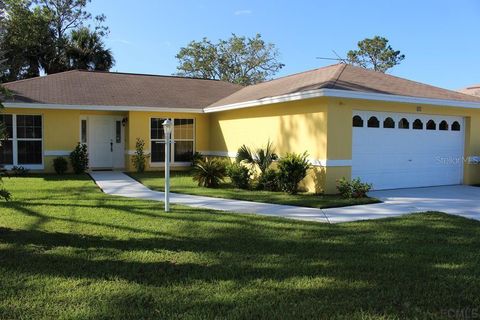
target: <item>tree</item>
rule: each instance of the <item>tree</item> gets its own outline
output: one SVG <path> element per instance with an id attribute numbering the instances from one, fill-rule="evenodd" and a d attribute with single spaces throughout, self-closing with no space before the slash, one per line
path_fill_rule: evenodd
<path id="1" fill-rule="evenodd" d="M 266 80 L 278 72 L 285 65 L 278 61 L 279 54 L 274 44 L 265 42 L 259 34 L 252 38 L 240 37 L 232 33 L 232 37 L 226 40 L 221 40 L 217 43 L 213 43 L 205 37 L 202 41 L 192 41 L 186 47 L 182 47 L 176 57 L 179 63 L 177 69 L 179 70 L 178 75 L 195 77 L 207 79 L 216 79 L 244 85 L 256 84 Z"/>
<path id="2" fill-rule="evenodd" d="M 380 36 L 376 36 L 373 38 L 367 38 L 358 42 L 358 50 L 350 50 L 347 54 L 347 62 L 353 65 L 356 65 L 364 68 L 371 69 L 385 73 L 389 69 L 401 63 L 405 59 L 405 55 L 400 53 L 400 51 L 396 51 L 388 44 L 389 40 Z"/>
<path id="3" fill-rule="evenodd" d="M 71 38 L 67 47 L 66 53 L 69 60 L 69 67 L 73 69 L 96 70 L 107 71 L 114 65 L 114 59 L 111 50 L 105 48 L 104 44 L 98 33 L 90 30 L 85 27 L 83 27 L 77 30 L 72 31 Z"/>

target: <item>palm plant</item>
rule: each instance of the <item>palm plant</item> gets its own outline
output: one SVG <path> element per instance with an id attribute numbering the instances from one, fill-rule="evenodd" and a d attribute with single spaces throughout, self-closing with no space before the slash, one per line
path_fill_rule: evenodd
<path id="1" fill-rule="evenodd" d="M 278 157 L 274 149 L 273 144 L 269 140 L 265 148 L 259 148 L 254 151 L 250 148 L 245 145 L 243 145 L 238 149 L 236 159 L 237 163 L 245 163 L 250 165 L 259 169 L 261 174 L 264 174 L 274 161 L 278 159 Z"/>
<path id="2" fill-rule="evenodd" d="M 214 158 L 206 158 L 197 160 L 193 168 L 193 180 L 198 182 L 199 186 L 210 188 L 218 187 L 224 179 L 226 175 L 226 167 L 225 163 L 221 160 Z"/>
<path id="3" fill-rule="evenodd" d="M 70 67 L 74 69 L 109 71 L 115 62 L 111 50 L 105 48 L 105 46 L 99 34 L 86 28 L 81 28 L 72 32 L 67 49 L 67 55 L 70 62 Z"/>

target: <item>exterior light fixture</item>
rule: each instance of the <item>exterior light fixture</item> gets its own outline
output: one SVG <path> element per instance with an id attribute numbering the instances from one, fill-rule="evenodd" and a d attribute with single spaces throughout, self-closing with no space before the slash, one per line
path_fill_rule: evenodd
<path id="1" fill-rule="evenodd" d="M 170 154 L 171 148 L 170 149 L 171 143 L 171 135 L 173 128 L 173 123 L 171 119 L 166 119 L 162 124 L 164 128 L 165 138 L 165 192 L 164 190 L 165 197 L 165 212 L 169 212 L 169 203 L 170 183 L 170 158 L 171 158 Z"/>

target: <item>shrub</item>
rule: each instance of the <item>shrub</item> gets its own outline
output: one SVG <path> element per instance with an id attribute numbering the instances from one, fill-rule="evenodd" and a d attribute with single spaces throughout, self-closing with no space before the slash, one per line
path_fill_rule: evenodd
<path id="1" fill-rule="evenodd" d="M 62 157 L 58 157 L 53 160 L 53 164 L 55 172 L 60 175 L 64 174 L 68 169 L 68 163 L 66 159 Z"/>
<path id="2" fill-rule="evenodd" d="M 275 152 L 273 145 L 269 140 L 265 148 L 260 148 L 254 151 L 250 148 L 245 145 L 243 145 L 238 149 L 236 159 L 237 163 L 245 163 L 250 165 L 254 167 L 257 166 L 262 175 L 270 167 L 273 162 L 278 159 L 278 157 Z"/>
<path id="3" fill-rule="evenodd" d="M 269 168 L 259 176 L 258 181 L 256 188 L 259 190 L 274 191 L 279 191 L 279 186 L 278 173 L 276 170 Z"/>
<path id="4" fill-rule="evenodd" d="M 7 173 L 5 169 L 4 168 L 0 166 L 0 199 L 4 199 L 6 201 L 10 201 L 11 199 L 11 193 L 3 187 L 3 177 L 6 176 Z"/>
<path id="5" fill-rule="evenodd" d="M 196 152 L 192 155 L 191 162 L 192 167 L 195 166 L 196 163 L 204 158 L 202 154 L 198 152 Z"/>
<path id="6" fill-rule="evenodd" d="M 144 149 L 145 143 L 143 139 L 137 138 L 136 141 L 135 149 L 135 153 L 132 158 L 132 162 L 135 168 L 138 173 L 141 173 L 145 171 L 146 163 L 148 156 L 149 155 L 145 154 Z"/>
<path id="7" fill-rule="evenodd" d="M 298 186 L 300 182 L 306 177 L 308 169 L 311 167 L 308 160 L 308 155 L 305 151 L 303 154 L 289 153 L 284 157 L 280 158 L 278 162 L 278 171 L 279 169 L 278 177 L 279 183 L 282 190 L 291 194 L 295 194 L 298 193 Z"/>
<path id="8" fill-rule="evenodd" d="M 240 189 L 248 189 L 250 184 L 250 182 L 249 184 L 251 174 L 250 170 L 246 167 L 240 164 L 235 162 L 236 163 L 228 164 L 226 173 L 230 178 L 233 186 Z"/>
<path id="9" fill-rule="evenodd" d="M 353 179 L 351 182 L 344 178 L 340 178 L 342 179 L 337 180 L 337 189 L 343 198 L 362 198 L 367 197 L 367 193 L 372 189 L 372 184 L 366 183 L 361 182 L 360 178 Z"/>
<path id="10" fill-rule="evenodd" d="M 198 185 L 209 188 L 217 187 L 222 182 L 226 175 L 226 167 L 225 163 L 221 160 L 214 158 L 210 159 L 206 158 L 198 161 L 195 165 L 193 169 L 193 180 L 198 182 Z"/>
<path id="11" fill-rule="evenodd" d="M 30 170 L 25 168 L 22 166 L 13 166 L 11 170 L 12 171 L 12 175 L 17 176 L 26 176 L 29 172 Z"/>
<path id="12" fill-rule="evenodd" d="M 78 144 L 75 149 L 71 152 L 70 157 L 70 159 L 74 173 L 77 174 L 81 174 L 85 172 L 88 168 L 88 157 L 87 146 L 84 144 L 78 143 Z"/>

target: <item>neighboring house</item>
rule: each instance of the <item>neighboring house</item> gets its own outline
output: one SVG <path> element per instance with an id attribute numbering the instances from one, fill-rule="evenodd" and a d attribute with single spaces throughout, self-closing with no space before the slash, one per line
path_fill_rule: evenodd
<path id="1" fill-rule="evenodd" d="M 165 118 L 174 118 L 172 163 L 177 167 L 187 166 L 193 152 L 198 151 L 206 155 L 234 157 L 241 144 L 260 147 L 269 140 L 274 143 L 278 154 L 307 151 L 314 167 L 304 184 L 309 191 L 335 192 L 336 179 L 358 177 L 379 189 L 480 183 L 480 167 L 470 158 L 480 154 L 480 98 L 344 64 L 338 64 L 245 87 L 218 81 L 174 77 L 98 72 L 73 71 L 5 84 L 15 95 L 13 100 L 7 102 L 1 119 L 8 125 L 11 138 L 0 157 L 0 162 L 9 165 L 19 165 L 36 170 L 52 171 L 52 160 L 58 156 L 67 156 L 79 141 L 88 145 L 91 169 L 112 169 L 133 170 L 131 161 L 137 137 L 145 140 L 147 152 L 151 153 L 147 170 L 162 169 L 164 161 L 163 129 L 161 124 Z"/>

